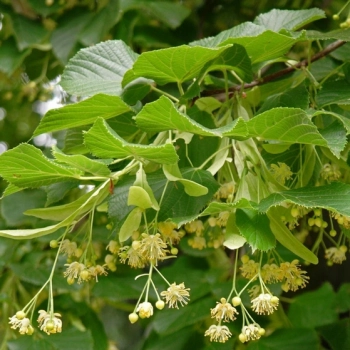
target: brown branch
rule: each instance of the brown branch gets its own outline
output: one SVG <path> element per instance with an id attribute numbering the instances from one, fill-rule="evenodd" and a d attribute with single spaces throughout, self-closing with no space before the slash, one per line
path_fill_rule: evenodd
<path id="1" fill-rule="evenodd" d="M 264 77 L 242 85 L 237 85 L 233 87 L 229 88 L 229 95 L 232 95 L 235 91 L 240 91 L 254 87 L 260 85 L 268 83 L 290 73 L 294 72 L 295 70 L 303 67 L 307 67 L 309 64 L 322 58 L 326 56 L 346 43 L 346 41 L 341 40 L 337 40 L 313 56 L 312 56 L 310 60 L 306 59 L 303 60 L 294 65 L 295 66 L 288 67 L 277 72 L 271 74 Z M 212 90 L 203 92 L 203 95 L 208 96 L 219 95 L 225 93 L 224 88 L 219 90 Z"/>

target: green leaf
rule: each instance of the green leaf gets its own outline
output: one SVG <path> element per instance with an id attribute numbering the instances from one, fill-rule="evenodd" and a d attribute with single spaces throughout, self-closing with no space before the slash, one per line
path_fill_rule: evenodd
<path id="1" fill-rule="evenodd" d="M 207 194 L 209 189 L 193 181 L 186 179 L 183 178 L 177 164 L 173 164 L 171 165 L 163 165 L 163 171 L 166 177 L 169 181 L 177 181 L 181 183 L 184 187 L 185 191 L 188 195 L 197 197 L 198 196 L 202 196 Z"/>
<path id="2" fill-rule="evenodd" d="M 19 187 L 39 187 L 66 180 L 73 178 L 78 179 L 83 173 L 77 169 L 64 167 L 55 163 L 51 160 L 45 157 L 40 150 L 28 144 L 22 144 L 4 153 L 0 157 L 0 175 L 7 181 Z"/>
<path id="3" fill-rule="evenodd" d="M 125 87 L 123 90 L 121 97 L 126 103 L 130 105 L 134 105 L 140 100 L 146 96 L 151 90 L 151 85 L 152 81 L 147 79 L 142 78 L 138 78 L 127 85 Z"/>
<path id="4" fill-rule="evenodd" d="M 238 44 L 244 47 L 250 59 L 252 64 L 265 61 L 279 58 L 289 51 L 292 46 L 296 43 L 297 39 L 268 30 L 261 26 L 255 25 L 252 23 L 245 23 L 226 31 L 222 32 L 215 37 L 203 39 L 198 41 L 192 42 L 191 45 L 201 45 L 207 47 L 225 46 L 231 44 Z"/>
<path id="5" fill-rule="evenodd" d="M 66 155 L 56 147 L 54 147 L 52 153 L 58 162 L 67 164 L 76 168 L 86 173 L 89 173 L 101 177 L 107 177 L 112 173 L 105 164 L 96 160 L 90 159 L 82 155 Z"/>
<path id="6" fill-rule="evenodd" d="M 102 118 L 98 118 L 92 128 L 84 136 L 86 146 L 90 149 L 91 153 L 101 158 L 117 158 L 134 157 L 138 159 L 140 158 L 155 162 L 157 163 L 170 164 L 177 162 L 178 158 L 174 146 L 170 144 L 166 144 L 158 146 L 133 144 L 127 142 L 118 136 Z"/>
<path id="7" fill-rule="evenodd" d="M 309 40 L 322 40 L 335 39 L 347 41 L 350 41 L 350 35 L 349 37 L 350 32 L 350 28 L 345 28 L 347 29 L 339 29 L 327 32 L 321 32 L 313 30 L 307 30 L 305 34 L 306 38 Z M 333 52 L 331 55 L 333 56 Z"/>
<path id="8" fill-rule="evenodd" d="M 22 16 L 16 15 L 11 17 L 15 36 L 17 41 L 18 49 L 21 51 L 27 48 L 34 47 L 39 44 L 43 43 L 44 40 L 48 37 L 48 33 L 42 25 L 36 21 L 30 20 Z"/>
<path id="9" fill-rule="evenodd" d="M 259 214 L 257 210 L 243 209 L 236 209 L 236 224 L 242 236 L 246 239 L 248 244 L 252 247 L 253 251 L 257 249 L 263 251 L 267 251 L 274 248 L 276 244 L 275 238 L 269 226 L 269 220 L 265 214 Z"/>
<path id="10" fill-rule="evenodd" d="M 76 212 L 80 208 L 82 213 L 93 208 L 94 204 L 89 200 L 91 197 L 95 196 L 99 189 L 100 188 L 96 188 L 89 192 L 84 194 L 77 199 L 70 203 L 52 207 L 30 209 L 24 212 L 25 215 L 29 215 L 37 217 L 46 220 L 60 221 L 65 219 L 70 216 L 72 212 Z M 106 197 L 108 193 L 106 189 L 104 193 L 103 191 L 100 198 L 98 195 L 98 200 L 100 201 Z"/>
<path id="11" fill-rule="evenodd" d="M 345 318 L 339 321 L 328 325 L 322 326 L 317 328 L 317 330 L 326 341 L 331 346 L 332 350 L 342 350 L 350 348 L 350 322 L 349 318 Z"/>
<path id="12" fill-rule="evenodd" d="M 76 9 L 65 13 L 65 15 L 60 18 L 57 28 L 52 32 L 51 38 L 52 50 L 55 55 L 60 61 L 61 63 L 66 64 L 71 55 L 78 49 L 77 46 L 79 36 L 82 31 L 89 23 L 93 18 L 94 14 L 90 12 L 85 12 L 80 9 Z"/>
<path id="13" fill-rule="evenodd" d="M 296 87 L 282 92 L 277 94 L 273 94 L 266 99 L 263 104 L 260 108 L 258 112 L 259 114 L 276 107 L 292 107 L 306 110 L 309 106 L 309 95 L 308 91 L 305 86 L 305 84 L 301 84 Z"/>
<path id="14" fill-rule="evenodd" d="M 51 204 L 59 201 L 64 198 L 69 191 L 75 188 L 77 188 L 80 183 L 79 181 L 68 181 L 66 182 L 62 182 L 50 185 L 45 188 L 47 195 L 47 197 L 46 206 L 52 205 Z"/>
<path id="15" fill-rule="evenodd" d="M 43 118 L 34 133 L 34 137 L 43 133 L 56 131 L 92 124 L 99 117 L 106 119 L 109 119 L 131 111 L 131 108 L 123 102 L 121 98 L 117 96 L 110 96 L 102 94 L 97 94 L 95 96 L 74 104 L 67 105 L 63 107 L 50 110 Z"/>
<path id="16" fill-rule="evenodd" d="M 350 204 L 347 197 L 350 196 L 350 185 L 348 184 L 334 182 L 328 185 L 316 187 L 307 187 L 275 193 L 262 200 L 259 205 L 259 211 L 266 212 L 270 208 L 285 202 L 291 203 L 308 208 L 323 208 L 346 216 L 350 216 Z"/>
<path id="17" fill-rule="evenodd" d="M 44 191 L 35 189 L 36 190 L 26 190 L 13 194 L 2 199 L 1 204 L 1 216 L 5 221 L 7 226 L 16 227 L 35 224 L 36 219 L 26 216 L 22 213 L 27 210 L 45 205 L 46 195 Z"/>
<path id="18" fill-rule="evenodd" d="M 256 209 L 256 205 L 244 198 L 236 202 L 232 203 L 213 202 L 209 203 L 209 204 L 201 214 L 201 216 L 212 215 L 218 214 L 224 211 L 231 211 L 231 212 L 238 208 L 245 209 L 252 209 L 250 210 Z"/>
<path id="19" fill-rule="evenodd" d="M 271 230 L 276 238 L 282 245 L 295 254 L 304 260 L 312 263 L 317 265 L 318 261 L 317 256 L 313 253 L 300 242 L 291 232 L 285 225 L 281 219 L 282 213 L 281 215 L 280 209 L 276 207 L 271 207 L 267 215 L 270 220 L 270 226 Z"/>
<path id="20" fill-rule="evenodd" d="M 296 326 L 312 328 L 332 323 L 338 320 L 338 316 L 335 307 L 335 301 L 336 295 L 329 283 L 326 283 L 316 291 L 306 292 L 294 298 L 294 302 L 289 306 L 288 317 L 292 325 Z"/>
<path id="21" fill-rule="evenodd" d="M 338 158 L 340 158 L 340 154 L 344 149 L 347 143 L 346 132 L 346 131 L 343 126 L 339 121 L 334 121 L 333 123 L 329 125 L 324 129 L 321 130 L 320 133 L 322 136 L 327 142 L 329 147 L 334 155 Z"/>
<path id="22" fill-rule="evenodd" d="M 25 50 L 21 52 L 18 50 L 14 41 L 14 40 L 9 39 L 1 43 L 0 58 L 0 71 L 8 75 L 11 76 L 22 63 L 25 58 L 31 53 L 30 49 Z"/>
<path id="23" fill-rule="evenodd" d="M 269 336 L 260 338 L 258 341 L 250 342 L 248 345 L 247 350 L 296 350 L 294 349 L 303 350 L 319 350 L 320 347 L 318 334 L 315 330 L 308 328 L 286 328 L 282 329 L 277 329 Z"/>
<path id="24" fill-rule="evenodd" d="M 233 70 L 240 76 L 242 80 L 250 82 L 253 78 L 252 73 L 251 61 L 244 47 L 235 43 L 234 45 L 223 52 L 211 63 L 207 70 L 208 71 L 218 70 L 222 70 L 226 69 L 229 70 Z"/>
<path id="25" fill-rule="evenodd" d="M 249 121 L 247 123 L 248 130 L 251 136 L 256 137 L 273 140 L 278 140 L 286 142 L 295 143 L 312 144 L 327 147 L 328 145 L 326 141 L 319 133 L 316 126 L 310 120 L 305 111 L 297 108 L 288 108 L 278 107 L 258 115 Z"/>
<path id="26" fill-rule="evenodd" d="M 145 191 L 142 187 L 136 186 L 131 186 L 129 190 L 128 201 L 127 203 L 129 206 L 132 205 L 139 207 L 144 210 L 153 207 L 153 204 L 149 195 L 146 190 Z"/>
<path id="27" fill-rule="evenodd" d="M 32 209 L 27 211 L 26 213 L 34 213 L 38 215 L 34 215 L 40 217 L 39 214 L 45 212 L 45 209 L 48 209 L 51 215 L 53 210 L 58 214 L 62 215 L 63 221 L 60 222 L 55 225 L 51 225 L 46 227 L 33 229 L 4 230 L 0 230 L 0 237 L 5 237 L 15 239 L 28 239 L 40 237 L 54 232 L 58 230 L 59 228 L 71 225 L 74 220 L 81 215 L 82 215 L 92 208 L 98 205 L 107 197 L 108 193 L 108 181 L 95 190 L 83 196 L 84 202 L 80 201 L 78 206 L 73 202 L 76 206 L 72 206 L 72 203 L 66 206 L 71 206 L 71 209 L 73 208 L 73 212 L 70 210 L 68 215 L 64 215 L 60 214 L 60 210 L 56 209 L 60 207 L 50 208 L 36 209 Z M 54 216 L 54 220 L 57 220 L 56 216 Z"/>
<path id="28" fill-rule="evenodd" d="M 205 298 L 189 304 L 185 307 L 178 310 L 170 309 L 163 310 L 163 311 L 156 314 L 153 324 L 154 328 L 156 332 L 163 335 L 171 333 L 176 331 L 182 328 L 195 324 L 204 319 L 208 317 L 208 310 L 214 306 L 212 298 Z M 192 317 L 188 317 L 189 314 Z"/>
<path id="29" fill-rule="evenodd" d="M 325 13 L 321 9 L 315 8 L 310 9 L 298 10 L 282 10 L 274 9 L 266 13 L 258 15 L 254 21 L 255 24 L 265 27 L 264 28 L 272 30 L 276 32 L 280 31 L 281 29 L 294 30 L 292 31 L 299 29 L 305 25 L 319 19 L 325 18 Z"/>
<path id="30" fill-rule="evenodd" d="M 131 68 L 138 55 L 122 42 L 118 40 L 107 41 L 79 51 L 69 62 L 64 71 L 61 80 L 61 85 L 67 92 L 76 95 L 87 96 L 91 96 L 99 93 L 103 93 L 113 95 L 120 95 L 122 91 L 121 86 L 121 82 L 126 71 Z"/>
<path id="31" fill-rule="evenodd" d="M 137 231 L 140 225 L 143 211 L 140 208 L 136 207 L 129 214 L 120 229 L 118 237 L 120 242 L 123 242 L 130 238 L 134 232 L 135 231 Z"/>
<path id="32" fill-rule="evenodd" d="M 190 10 L 183 5 L 179 3 L 164 2 L 144 0 L 120 0 L 120 8 L 124 11 L 131 9 L 139 9 L 142 11 L 146 11 L 151 14 L 164 23 L 169 27 L 173 29 L 177 28 L 182 22 L 190 13 Z"/>
<path id="33" fill-rule="evenodd" d="M 150 202 L 152 208 L 158 211 L 160 209 L 157 201 L 154 196 L 152 189 L 148 184 L 146 174 L 142 168 L 140 166 L 140 168 L 136 173 L 136 179 L 133 186 L 137 186 L 141 188 L 146 192 L 151 203 Z M 130 189 L 129 191 L 129 196 L 130 194 Z"/>
<path id="34" fill-rule="evenodd" d="M 350 119 L 343 115 L 338 113 L 322 110 L 320 111 L 315 111 L 312 115 L 312 116 L 323 115 L 329 115 L 339 120 L 343 125 L 346 130 L 346 135 L 350 134 Z"/>
<path id="35" fill-rule="evenodd" d="M 44 337 L 46 341 L 53 345 L 57 350 L 62 349 L 69 349 L 69 348 L 77 350 L 94 350 L 93 338 L 90 330 L 82 332 L 74 328 L 69 329 L 65 329 L 62 333 L 56 334 L 54 338 L 46 334 Z"/>
<path id="36" fill-rule="evenodd" d="M 119 18 L 118 14 L 119 8 L 119 0 L 111 0 L 97 13 L 94 16 L 87 26 L 80 32 L 79 36 L 79 40 L 86 46 L 88 46 L 99 43 L 113 26 L 118 22 Z"/>
<path id="37" fill-rule="evenodd" d="M 170 99 L 162 95 L 159 99 L 153 102 L 146 104 L 136 116 L 136 124 L 142 129 L 149 132 L 158 132 L 168 130 L 178 130 L 183 132 L 187 132 L 204 136 L 213 136 L 220 137 L 224 136 L 233 137 L 245 137 L 247 133 L 246 125 L 242 119 L 238 119 L 221 128 L 213 129 L 209 129 L 196 122 L 183 113 L 178 110 L 170 100 Z"/>
<path id="38" fill-rule="evenodd" d="M 322 86 L 322 87 L 317 94 L 316 98 L 316 102 L 319 107 L 323 107 L 330 104 L 350 104 L 350 83 L 345 79 L 334 81 L 326 81 Z"/>
<path id="39" fill-rule="evenodd" d="M 198 77 L 203 68 L 213 60 L 217 58 L 224 51 L 228 48 L 228 46 L 220 48 L 192 47 L 184 45 L 181 46 L 147 52 L 142 53 L 135 62 L 132 69 L 133 75 L 135 78 L 142 77 L 154 80 L 157 84 L 162 85 L 173 82 L 181 83 L 192 79 Z M 123 85 L 125 85 L 127 81 L 123 81 Z"/>

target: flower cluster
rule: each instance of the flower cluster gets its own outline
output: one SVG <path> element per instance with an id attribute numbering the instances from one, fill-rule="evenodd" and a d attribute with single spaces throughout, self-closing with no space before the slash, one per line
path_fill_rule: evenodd
<path id="1" fill-rule="evenodd" d="M 293 174 L 293 172 L 291 171 L 289 166 L 284 163 L 278 162 L 278 165 L 274 164 L 271 164 L 270 168 L 273 176 L 276 180 L 278 182 L 283 185 L 285 184 L 285 181 L 291 179 L 291 177 Z"/>
<path id="2" fill-rule="evenodd" d="M 273 263 L 269 264 L 265 264 L 260 268 L 260 264 L 246 256 L 242 256 L 242 265 L 240 269 L 242 276 L 248 279 L 252 279 L 260 273 L 262 278 L 265 283 L 272 283 L 281 282 L 283 283 L 282 288 L 286 292 L 290 290 L 295 291 L 300 288 L 304 288 L 308 282 L 309 277 L 305 275 L 306 271 L 301 270 L 299 267 L 299 261 L 295 259 L 291 262 L 284 262 L 279 265 Z"/>
<path id="3" fill-rule="evenodd" d="M 98 282 L 98 275 L 106 275 L 108 274 L 105 268 L 107 265 L 97 265 L 88 267 L 84 264 L 78 262 L 74 262 L 69 264 L 65 264 L 67 267 L 64 273 L 64 277 L 68 279 L 67 280 L 68 284 L 74 284 L 75 280 L 77 279 L 78 284 L 88 281 L 93 278 Z"/>

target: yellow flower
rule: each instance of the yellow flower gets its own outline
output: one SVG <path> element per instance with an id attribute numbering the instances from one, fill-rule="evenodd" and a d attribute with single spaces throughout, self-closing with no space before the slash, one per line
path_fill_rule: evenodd
<path id="1" fill-rule="evenodd" d="M 281 281 L 281 275 L 280 268 L 275 264 L 265 264 L 261 269 L 261 276 L 263 279 L 265 283 L 276 283 Z"/>
<path id="2" fill-rule="evenodd" d="M 89 273 L 84 264 L 78 262 L 74 262 L 70 264 L 67 264 L 63 265 L 68 267 L 64 273 L 64 277 L 68 279 L 67 280 L 68 282 L 73 281 L 78 278 L 78 283 L 80 283 L 89 279 Z"/>
<path id="3" fill-rule="evenodd" d="M 188 244 L 193 248 L 196 249 L 201 250 L 206 247 L 206 239 L 204 237 L 196 235 L 188 240 Z"/>
<path id="4" fill-rule="evenodd" d="M 277 308 L 279 303 L 279 299 L 275 296 L 273 296 L 267 293 L 266 294 L 262 293 L 256 298 L 252 300 L 252 309 L 258 314 L 265 314 L 269 315 L 273 313 Z"/>
<path id="5" fill-rule="evenodd" d="M 97 283 L 98 281 L 98 275 L 105 275 L 105 276 L 109 273 L 105 270 L 105 266 L 107 265 L 101 266 L 102 265 L 97 265 L 95 266 L 91 266 L 88 270 L 91 277 L 95 277 Z"/>
<path id="6" fill-rule="evenodd" d="M 111 240 L 107 246 L 106 249 L 110 251 L 113 254 L 117 254 L 119 250 L 120 246 L 118 242 L 113 240 Z"/>
<path id="7" fill-rule="evenodd" d="M 142 302 L 144 303 L 140 303 L 136 311 L 138 312 L 140 317 L 143 318 L 148 318 L 153 315 L 153 307 L 151 303 L 149 302 Z"/>
<path id="8" fill-rule="evenodd" d="M 141 244 L 139 250 L 140 255 L 146 260 L 152 261 L 156 261 L 165 257 L 167 252 L 169 252 L 165 249 L 167 248 L 167 244 L 163 241 L 159 233 L 154 234 L 156 235 L 151 235 L 144 233 L 141 236 L 143 237 L 141 241 Z"/>
<path id="9" fill-rule="evenodd" d="M 244 326 L 242 329 L 241 333 L 239 336 L 239 338 L 242 343 L 252 340 L 256 340 L 260 339 L 261 335 L 265 334 L 265 330 L 256 324 L 249 324 L 248 326 Z"/>
<path id="10" fill-rule="evenodd" d="M 189 233 L 195 233 L 199 235 L 201 234 L 204 229 L 204 226 L 202 221 L 200 220 L 197 220 L 190 222 L 186 224 L 184 228 Z"/>
<path id="11" fill-rule="evenodd" d="M 252 279 L 255 275 L 256 276 L 259 270 L 259 263 L 258 263 L 253 260 L 249 260 L 246 262 L 244 262 L 240 268 L 242 276 L 248 279 Z"/>
<path id="12" fill-rule="evenodd" d="M 210 336 L 210 341 L 220 342 L 223 343 L 227 341 L 231 336 L 232 334 L 228 328 L 227 326 L 215 325 L 211 325 L 208 330 L 207 329 L 204 335 L 206 336 Z"/>
<path id="13" fill-rule="evenodd" d="M 39 310 L 39 316 L 37 321 L 38 321 L 40 329 L 41 330 L 48 334 L 48 335 L 56 333 L 60 333 L 62 330 L 62 321 L 57 317 L 61 317 L 62 316 L 58 313 L 47 313 L 47 312 L 43 310 Z"/>
<path id="14" fill-rule="evenodd" d="M 164 291 L 160 293 L 163 298 L 164 298 L 166 303 L 168 304 L 169 308 L 179 308 L 178 305 L 178 301 L 181 305 L 182 306 L 187 305 L 189 298 L 189 288 L 185 288 L 184 282 L 178 285 L 174 283 L 167 288 L 167 291 Z"/>
<path id="15" fill-rule="evenodd" d="M 288 166 L 284 163 L 278 162 L 278 165 L 274 164 L 271 164 L 270 169 L 271 167 L 271 172 L 273 176 L 277 181 L 283 185 L 284 185 L 286 180 L 291 178 L 292 174 L 293 176 L 293 171 L 292 173 L 289 166 Z"/>
<path id="16" fill-rule="evenodd" d="M 291 262 L 292 263 L 286 262 L 280 264 L 281 278 L 284 282 L 281 288 L 286 292 L 290 291 L 288 290 L 295 291 L 300 288 L 304 288 L 308 282 L 309 277 L 305 276 L 306 272 L 300 269 L 298 263 L 300 262 L 296 259 Z"/>
<path id="17" fill-rule="evenodd" d="M 12 329 L 16 329 L 18 328 L 20 334 L 25 334 L 29 335 L 33 334 L 34 330 L 34 329 L 31 324 L 29 319 L 24 316 L 26 315 L 22 312 L 18 312 L 13 316 L 9 318 L 11 326 Z"/>
<path id="18" fill-rule="evenodd" d="M 60 250 L 62 254 L 66 254 L 69 257 L 76 255 L 75 254 L 76 249 L 77 251 L 77 246 L 76 242 L 72 242 L 68 239 L 66 239 L 62 241 L 61 246 L 61 250 Z"/>
<path id="19" fill-rule="evenodd" d="M 227 322 L 236 320 L 235 314 L 238 314 L 237 310 L 224 298 L 220 298 L 220 304 L 218 301 L 215 308 L 211 309 L 211 317 L 216 319 L 219 322 L 223 320 L 223 322 Z"/>
<path id="20" fill-rule="evenodd" d="M 347 247 L 345 246 L 338 247 L 340 248 L 334 247 L 328 248 L 325 252 L 325 258 L 329 260 L 333 263 L 340 264 L 344 261 L 346 260 L 346 258 L 345 254 L 347 250 Z"/>

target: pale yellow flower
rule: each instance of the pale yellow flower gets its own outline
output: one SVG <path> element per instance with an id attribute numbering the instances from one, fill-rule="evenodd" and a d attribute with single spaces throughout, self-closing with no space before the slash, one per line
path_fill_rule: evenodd
<path id="1" fill-rule="evenodd" d="M 73 281 L 74 284 L 74 279 L 78 279 L 78 283 L 85 281 L 89 278 L 89 273 L 85 265 L 81 263 L 77 262 L 73 262 L 73 263 L 63 265 L 68 267 L 64 273 L 64 277 L 68 279 L 67 280 L 68 282 Z"/>
<path id="2" fill-rule="evenodd" d="M 143 259 L 150 261 L 156 261 L 165 257 L 167 252 L 169 252 L 165 249 L 167 248 L 167 244 L 163 241 L 159 233 L 154 234 L 156 235 L 151 235 L 144 233 L 140 236 L 142 236 L 141 244 L 139 250 L 139 252 Z"/>
<path id="3" fill-rule="evenodd" d="M 117 254 L 119 250 L 120 246 L 118 242 L 113 240 L 111 240 L 107 246 L 106 249 L 110 251 L 113 254 Z"/>
<path id="4" fill-rule="evenodd" d="M 9 318 L 12 330 L 13 329 L 17 329 L 17 327 L 20 334 L 25 334 L 29 335 L 33 334 L 34 330 L 34 329 L 31 324 L 29 319 L 27 318 L 23 312 L 18 312 L 13 316 Z"/>
<path id="5" fill-rule="evenodd" d="M 258 263 L 253 260 L 249 260 L 246 262 L 244 262 L 240 268 L 242 276 L 248 279 L 252 279 L 255 275 L 256 276 L 259 270 L 259 263 Z"/>
<path id="6" fill-rule="evenodd" d="M 290 291 L 288 290 L 295 291 L 300 288 L 304 288 L 308 282 L 309 277 L 305 275 L 306 271 L 301 270 L 298 265 L 299 261 L 296 259 L 291 262 L 292 263 L 286 262 L 280 264 L 281 278 L 284 282 L 281 288 L 286 292 Z"/>
<path id="7" fill-rule="evenodd" d="M 168 304 L 169 308 L 179 308 L 178 306 L 178 302 L 183 306 L 187 304 L 189 299 L 189 292 L 190 288 L 185 288 L 184 282 L 178 285 L 174 283 L 167 288 L 167 291 L 164 291 L 160 293 L 163 298 L 164 298 L 166 303 Z"/>
<path id="8" fill-rule="evenodd" d="M 136 311 L 138 312 L 140 317 L 143 318 L 148 318 L 152 316 L 153 314 L 153 307 L 151 303 L 149 302 L 142 302 L 144 303 L 140 303 Z"/>
<path id="9" fill-rule="evenodd" d="M 201 250 L 206 247 L 206 239 L 204 237 L 196 235 L 188 240 L 188 244 L 193 248 L 196 249 Z"/>
<path id="10" fill-rule="evenodd" d="M 283 185 L 284 185 L 286 180 L 292 178 L 290 177 L 294 174 L 291 171 L 289 166 L 284 163 L 278 162 L 278 165 L 274 164 L 271 164 L 270 169 L 271 167 L 271 172 L 273 176 L 277 181 Z"/>
<path id="11" fill-rule="evenodd" d="M 206 336 L 210 336 L 210 341 L 213 341 L 223 343 L 227 341 L 231 336 L 232 334 L 228 328 L 227 326 L 215 325 L 211 325 L 208 330 L 207 329 L 204 335 Z"/>
<path id="12" fill-rule="evenodd" d="M 261 334 L 262 335 L 265 333 L 263 328 L 262 328 L 256 324 L 249 324 L 248 326 L 244 326 L 242 329 L 241 333 L 239 336 L 240 341 L 244 343 L 245 342 L 252 340 L 257 340 L 261 338 Z"/>
<path id="13" fill-rule="evenodd" d="M 275 264 L 265 264 L 261 269 L 261 276 L 263 279 L 265 283 L 276 283 L 281 281 L 281 272 L 279 267 Z"/>
<path id="14" fill-rule="evenodd" d="M 50 314 L 43 310 L 39 310 L 39 317 L 37 321 L 38 321 L 40 329 L 41 330 L 48 334 L 48 335 L 56 333 L 60 333 L 62 330 L 62 321 L 58 318 L 62 316 L 58 313 L 56 313 Z"/>
<path id="15" fill-rule="evenodd" d="M 252 309 L 258 314 L 265 314 L 269 315 L 273 313 L 277 308 L 279 303 L 279 299 L 275 296 L 273 296 L 267 293 L 262 293 L 256 298 L 252 300 Z"/>
<path id="16" fill-rule="evenodd" d="M 189 233 L 195 233 L 198 235 L 199 235 L 203 232 L 204 228 L 203 222 L 200 220 L 195 220 L 186 224 L 185 225 L 185 230 Z"/>
<path id="17" fill-rule="evenodd" d="M 96 282 L 98 282 L 98 275 L 105 275 L 105 276 L 109 273 L 105 270 L 105 266 L 107 265 L 100 266 L 102 265 L 95 265 L 97 266 L 92 266 L 88 268 L 89 273 L 91 277 L 95 277 Z"/>
<path id="18" fill-rule="evenodd" d="M 347 259 L 345 254 L 347 250 L 347 248 L 346 246 L 342 246 L 338 248 L 337 247 L 333 247 L 326 249 L 325 254 L 325 258 L 332 262 L 333 263 L 340 264 Z"/>
<path id="19" fill-rule="evenodd" d="M 61 246 L 61 250 L 60 250 L 62 254 L 66 254 L 69 257 L 74 256 L 77 249 L 77 245 L 76 242 L 72 242 L 68 239 L 66 239 L 62 241 Z"/>
<path id="20" fill-rule="evenodd" d="M 224 298 L 221 298 L 219 303 L 218 301 L 217 304 L 215 308 L 211 309 L 211 317 L 216 319 L 219 323 L 221 321 L 226 322 L 233 321 L 236 319 L 235 314 L 238 314 L 237 310 Z"/>

